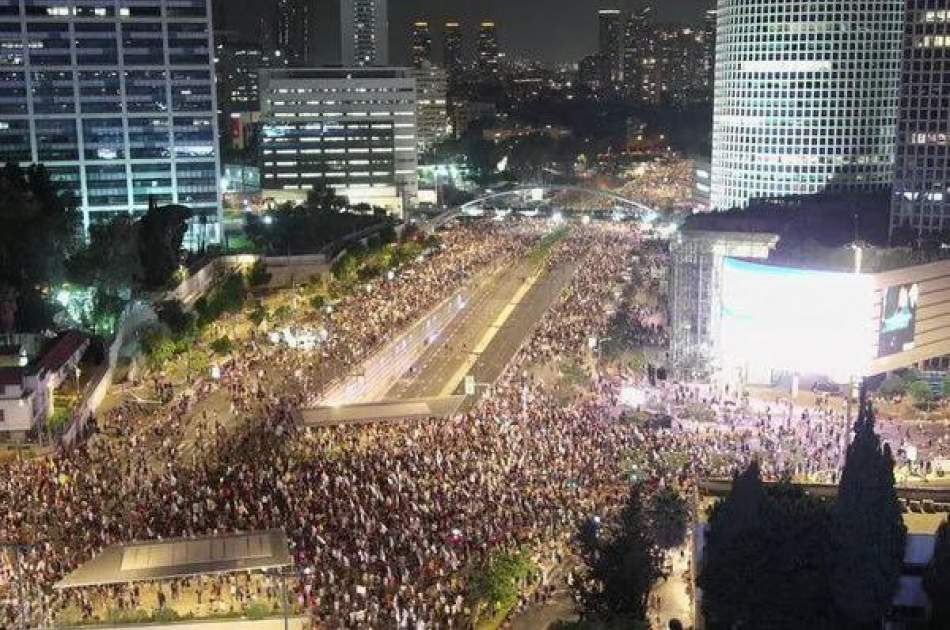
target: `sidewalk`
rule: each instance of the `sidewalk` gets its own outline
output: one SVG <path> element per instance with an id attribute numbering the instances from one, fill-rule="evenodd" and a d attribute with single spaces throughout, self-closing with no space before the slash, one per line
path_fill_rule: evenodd
<path id="1" fill-rule="evenodd" d="M 651 603 L 651 609 L 648 617 L 651 623 L 651 627 L 660 630 L 665 630 L 668 626 L 670 620 L 677 619 L 681 621 L 684 627 L 692 627 L 693 613 L 692 601 L 689 592 L 690 575 L 689 570 L 689 555 L 687 547 L 671 550 L 667 556 L 672 564 L 672 571 L 667 579 L 658 581 L 650 597 Z M 681 557 L 680 549 L 685 550 Z"/>

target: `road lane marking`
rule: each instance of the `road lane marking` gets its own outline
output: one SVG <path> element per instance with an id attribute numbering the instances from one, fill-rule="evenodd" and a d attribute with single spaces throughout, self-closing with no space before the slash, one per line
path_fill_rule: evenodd
<path id="1" fill-rule="evenodd" d="M 516 292 L 485 332 L 478 343 L 459 368 L 446 383 L 439 396 L 444 397 L 450 395 L 461 383 L 505 323 L 528 292 L 537 282 L 544 270 L 538 270 L 527 279 Z"/>

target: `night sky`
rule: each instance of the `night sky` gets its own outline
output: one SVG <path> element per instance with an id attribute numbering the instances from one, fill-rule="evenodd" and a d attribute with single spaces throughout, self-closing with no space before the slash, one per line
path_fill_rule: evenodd
<path id="1" fill-rule="evenodd" d="M 704 9 L 714 7 L 714 0 L 595 0 L 389 0 L 390 16 L 391 60 L 394 64 L 405 63 L 408 49 L 407 38 L 410 23 L 416 19 L 428 19 L 434 27 L 435 48 L 438 52 L 441 40 L 441 24 L 448 18 L 460 19 L 471 29 L 466 35 L 469 46 L 474 38 L 474 25 L 484 19 L 493 19 L 498 22 L 502 48 L 511 55 L 539 59 L 548 62 L 565 62 L 576 61 L 595 50 L 597 43 L 597 10 L 603 8 L 619 8 L 627 1 L 633 7 L 654 4 L 660 21 L 699 22 Z M 317 26 L 319 63 L 332 63 L 337 46 L 333 38 L 337 12 L 325 9 L 339 0 L 314 0 L 323 9 L 317 13 L 332 16 L 328 23 Z M 236 25 L 252 34 L 257 34 L 256 21 L 264 7 L 271 7 L 274 0 L 231 0 L 239 21 Z"/>

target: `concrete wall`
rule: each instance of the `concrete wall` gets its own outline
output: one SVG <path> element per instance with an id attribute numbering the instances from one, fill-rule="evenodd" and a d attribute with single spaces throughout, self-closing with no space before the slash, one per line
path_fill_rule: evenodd
<path id="1" fill-rule="evenodd" d="M 420 359 L 428 347 L 463 309 L 469 301 L 478 283 L 471 283 L 444 300 L 424 316 L 353 370 L 345 379 L 329 387 L 317 404 L 329 406 L 379 401 L 409 368 Z"/>
<path id="2" fill-rule="evenodd" d="M 80 438 L 89 419 L 94 416 L 113 383 L 120 351 L 125 344 L 132 340 L 142 327 L 156 321 L 157 317 L 150 303 L 135 302 L 129 305 L 123 313 L 117 326 L 115 334 L 109 346 L 105 363 L 101 365 L 90 379 L 81 399 L 73 410 L 70 422 L 60 439 L 63 446 L 71 446 Z"/>

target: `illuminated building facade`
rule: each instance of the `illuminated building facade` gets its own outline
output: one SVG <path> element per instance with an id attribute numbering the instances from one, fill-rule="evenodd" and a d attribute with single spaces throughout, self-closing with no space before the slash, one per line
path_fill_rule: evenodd
<path id="1" fill-rule="evenodd" d="M 443 63 L 449 75 L 450 81 L 457 81 L 465 69 L 465 65 L 463 47 L 463 37 L 460 23 L 457 21 L 447 21 L 444 26 L 443 41 Z"/>
<path id="2" fill-rule="evenodd" d="M 432 37 L 428 22 L 422 21 L 417 21 L 413 23 L 410 34 L 411 54 L 411 62 L 414 68 L 421 68 L 425 62 L 433 63 Z"/>
<path id="3" fill-rule="evenodd" d="M 498 37 L 497 26 L 494 21 L 484 21 L 479 24 L 477 44 L 477 56 L 481 73 L 498 75 L 501 56 Z"/>
<path id="4" fill-rule="evenodd" d="M 0 0 L 0 158 L 19 164 L 44 163 L 54 179 L 73 193 L 86 226 L 119 213 L 144 212 L 152 199 L 159 204 L 177 203 L 187 206 L 213 227 L 202 238 L 216 240 L 220 216 L 219 172 L 210 8 L 210 0 L 79 0 Z"/>
<path id="5" fill-rule="evenodd" d="M 428 62 L 424 62 L 421 67 L 414 70 L 416 84 L 417 134 L 418 144 L 420 152 L 425 152 L 444 139 L 449 135 L 450 128 L 447 107 L 447 101 L 448 81 L 446 71 Z"/>
<path id="6" fill-rule="evenodd" d="M 310 65 L 314 60 L 313 41 L 313 33 L 315 14 L 314 0 L 277 0 L 276 8 L 275 35 L 274 45 L 275 51 L 279 51 L 289 65 L 300 67 Z"/>
<path id="7" fill-rule="evenodd" d="M 605 64 L 611 85 L 619 87 L 623 83 L 624 65 L 625 22 L 623 13 L 619 10 L 611 9 L 599 10 L 598 16 L 599 22 L 599 54 Z"/>
<path id="8" fill-rule="evenodd" d="M 388 64 L 389 53 L 388 16 L 388 0 L 341 0 L 341 21 L 342 63 L 344 67 L 384 66 Z"/>
<path id="9" fill-rule="evenodd" d="M 806 12 L 800 2 L 789 0 L 720 0 L 718 12 L 713 132 L 712 205 L 716 209 L 746 206 L 751 199 L 816 193 L 824 190 L 869 191 L 884 189 L 893 181 L 894 141 L 902 48 L 903 0 L 882 0 L 871 3 L 855 0 L 838 0 L 810 5 Z"/>
<path id="10" fill-rule="evenodd" d="M 906 0 L 906 19 L 904 31 L 904 50 L 895 162 L 896 166 L 891 215 L 891 229 L 908 228 L 917 235 L 944 231 L 950 228 L 950 107 L 950 0 Z"/>
<path id="11" fill-rule="evenodd" d="M 417 193 L 416 87 L 411 68 L 319 68 L 261 70 L 263 128 L 261 141 L 263 186 L 269 196 L 278 201 L 303 200 L 314 186 L 325 184 L 348 198 L 351 204 L 368 203 L 400 215 L 405 207 L 414 204 Z"/>

